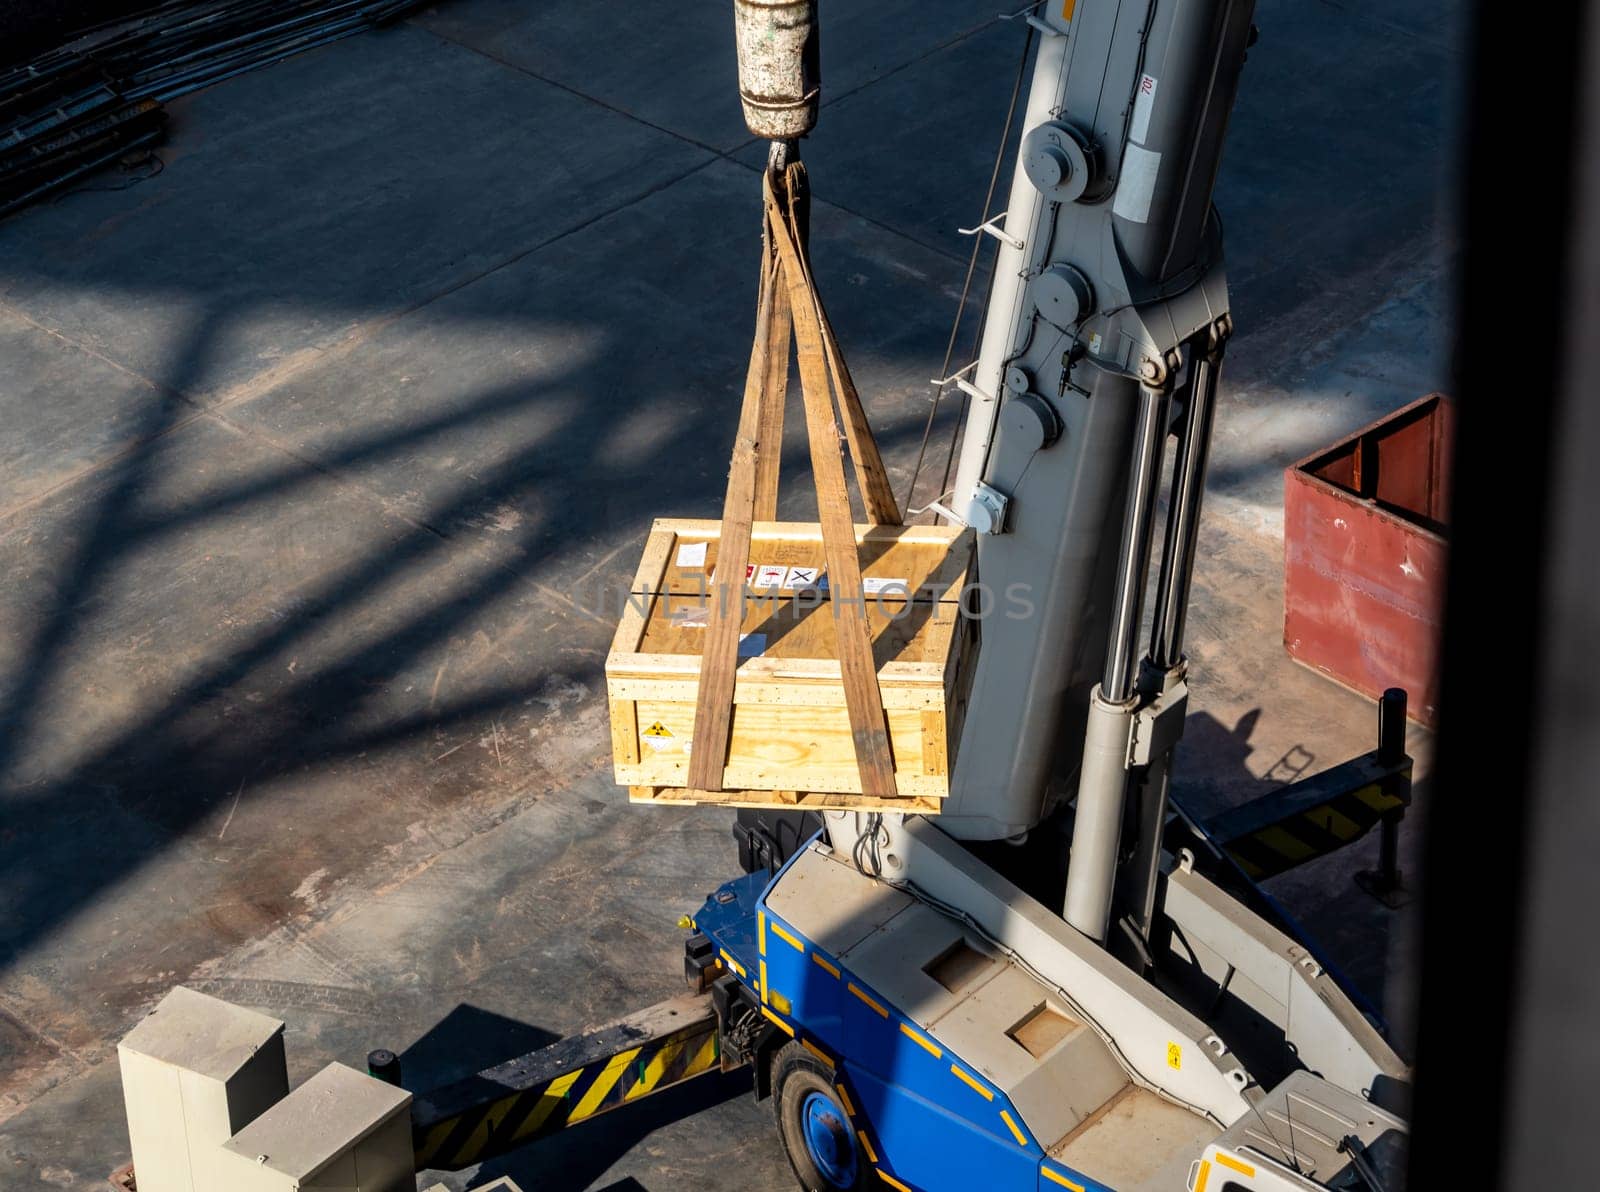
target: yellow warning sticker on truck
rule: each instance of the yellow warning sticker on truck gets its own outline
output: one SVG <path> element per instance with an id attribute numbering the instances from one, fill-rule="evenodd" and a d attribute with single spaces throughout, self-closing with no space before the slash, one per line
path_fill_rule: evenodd
<path id="1" fill-rule="evenodd" d="M 1180 1070 L 1182 1061 L 1182 1049 L 1180 1044 L 1176 1042 L 1168 1042 L 1166 1050 L 1167 1065 L 1174 1070 Z"/>

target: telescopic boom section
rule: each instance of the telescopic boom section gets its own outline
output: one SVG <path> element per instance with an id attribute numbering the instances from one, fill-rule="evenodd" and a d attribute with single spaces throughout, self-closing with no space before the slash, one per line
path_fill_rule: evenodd
<path id="1" fill-rule="evenodd" d="M 1129 6 L 1067 1 L 1042 6 L 1027 18 L 1037 40 L 1017 165 L 1006 212 L 981 228 L 1000 242 L 978 360 L 966 386 L 970 403 L 950 506 L 980 534 L 978 574 L 1001 607 L 1027 613 L 988 617 L 942 829 L 975 840 L 1018 835 L 1077 795 L 1066 917 L 1089 936 L 1105 938 L 1120 857 L 1145 852 L 1123 837 L 1130 772 L 1162 776 L 1184 703 L 1182 640 L 1216 380 L 1230 324 L 1220 228 L 1210 203 L 1227 122 L 1250 35 L 1253 0 L 1165 0 Z M 1166 441 L 1175 432 L 1179 446 L 1149 645 L 1145 646 L 1147 578 L 1156 549 L 1154 526 Z M 1164 809 L 1141 803 L 1138 835 L 1154 840 Z"/>
<path id="2" fill-rule="evenodd" d="M 1226 128 L 1252 27 L 1253 0 L 1153 0 L 1136 5 L 1052 0 L 1026 15 L 1035 55 L 1007 211 L 975 230 L 1000 241 L 976 366 L 961 383 L 970 400 L 950 508 L 979 532 L 978 576 L 990 598 L 942 829 L 965 839 L 1015 838 L 1077 795 L 1076 820 L 1064 913 L 1091 938 L 1104 939 L 1119 887 L 1136 930 L 1147 920 L 1171 752 L 1185 705 L 1183 634 L 1217 377 L 1230 323 L 1221 230 L 1210 203 Z M 815 0 L 735 0 L 741 98 L 750 131 L 773 140 L 775 158 L 792 160 L 815 122 L 820 93 Z M 1178 446 L 1148 647 L 1143 642 L 1159 483 L 1167 440 L 1176 431 Z M 1128 788 L 1136 772 L 1141 783 L 1133 839 L 1126 836 Z M 1119 861 L 1139 862 L 1119 881 Z"/>

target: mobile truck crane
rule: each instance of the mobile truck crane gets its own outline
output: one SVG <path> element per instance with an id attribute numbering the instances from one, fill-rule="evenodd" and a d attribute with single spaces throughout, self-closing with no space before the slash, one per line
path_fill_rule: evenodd
<path id="1" fill-rule="evenodd" d="M 829 810 L 820 833 L 781 864 L 722 887 L 694 917 L 725 1032 L 771 1090 L 785 1148 L 804 1187 L 1159 1189 L 1399 1188 L 1403 1175 L 1405 1066 L 1324 966 L 1233 878 L 1204 837 L 1170 815 L 1167 782 L 1186 707 L 1184 632 L 1217 379 L 1231 328 L 1219 222 L 1210 200 L 1235 89 L 1253 33 L 1251 0 L 1155 0 L 1145 5 L 1053 0 L 1023 14 L 1037 37 L 1018 160 L 1005 213 L 980 229 L 1000 241 L 978 357 L 960 383 L 970 400 L 948 514 L 978 531 L 978 574 L 991 591 L 1025 583 L 1039 605 L 1035 617 L 986 620 L 949 797 L 937 819 Z M 749 36 L 740 44 L 747 119 L 757 131 L 793 132 L 767 117 L 776 91 L 798 105 L 814 94 L 801 48 L 780 89 Z M 1036 852 L 994 844 L 1035 832 L 1069 799 L 1071 848 L 1059 910 L 1022 892 L 1040 886 Z M 1177 440 L 1147 644 L 1140 644 L 1164 444 Z M 742 5 L 745 21 L 796 22 L 807 6 Z"/>
<path id="2" fill-rule="evenodd" d="M 1253 0 L 1047 0 L 1024 9 L 1033 58 L 1018 159 L 1005 212 L 974 230 L 999 242 L 977 359 L 953 378 L 969 401 L 953 487 L 938 512 L 977 531 L 978 574 L 993 591 L 1027 584 L 1036 615 L 985 622 L 949 796 L 937 818 L 840 809 L 802 815 L 741 812 L 737 833 L 747 874 L 723 885 L 686 922 L 689 995 L 415 1098 L 411 1112 L 416 1169 L 455 1169 L 712 1069 L 751 1066 L 758 1096 L 771 1096 L 792 1169 L 805 1188 L 1253 1191 L 1342 1188 L 1397 1192 L 1404 1178 L 1406 1067 L 1310 944 L 1246 875 L 1236 853 L 1170 803 L 1167 785 L 1186 710 L 1185 621 L 1219 372 L 1232 327 L 1213 184 L 1252 25 Z M 817 114 L 816 0 L 735 0 L 743 103 L 751 130 L 773 141 L 773 163 L 793 161 Z M 1409 795 L 1402 694 L 1384 700 L 1378 750 L 1275 801 L 1267 819 L 1342 801 L 1342 822 L 1391 830 Z M 1147 636 L 1141 644 L 1167 440 L 1175 451 Z M 393 1055 L 373 1052 L 370 1072 L 399 1082 Z M 1071 834 L 1063 888 L 1054 842 Z"/>

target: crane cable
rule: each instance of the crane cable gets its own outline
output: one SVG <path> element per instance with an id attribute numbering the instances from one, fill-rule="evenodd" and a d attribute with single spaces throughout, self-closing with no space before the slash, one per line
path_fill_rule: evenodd
<path id="1" fill-rule="evenodd" d="M 1028 24 L 1015 79 L 982 210 L 984 214 L 979 223 L 987 222 L 1004 162 L 1006 147 L 1010 139 L 1035 33 L 1032 26 Z M 948 378 L 961 325 L 975 277 L 984 237 L 980 234 L 975 236 L 961 293 L 940 372 L 941 378 Z M 913 509 L 912 501 L 930 441 L 935 420 L 948 384 L 947 379 L 938 385 L 923 431 L 916 461 L 901 507 L 908 514 L 923 512 L 927 507 Z M 953 429 L 936 502 L 946 494 L 960 431 L 970 399 L 963 390 L 962 409 Z M 979 321 L 979 338 L 988 312 L 989 299 L 986 295 Z M 975 337 L 973 351 L 976 356 L 979 340 Z"/>

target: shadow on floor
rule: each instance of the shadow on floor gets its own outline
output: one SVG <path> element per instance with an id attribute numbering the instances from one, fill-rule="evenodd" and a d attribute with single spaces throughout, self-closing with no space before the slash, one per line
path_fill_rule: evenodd
<path id="1" fill-rule="evenodd" d="M 460 1004 L 400 1055 L 405 1087 L 415 1090 L 434 1088 L 547 1046 L 559 1040 L 560 1036 L 554 1032 L 467 1004 Z"/>

